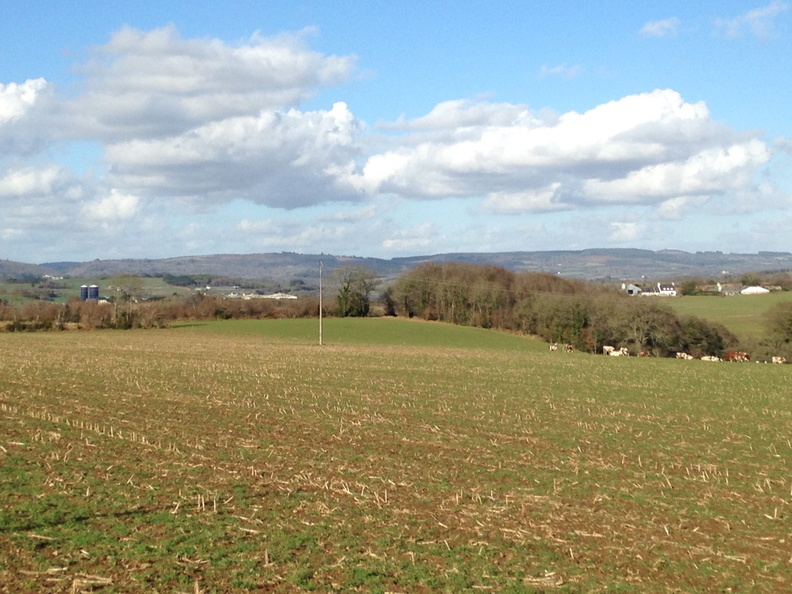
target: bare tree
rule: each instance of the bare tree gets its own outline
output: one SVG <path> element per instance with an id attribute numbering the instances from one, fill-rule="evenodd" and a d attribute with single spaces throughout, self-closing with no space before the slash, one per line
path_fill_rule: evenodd
<path id="1" fill-rule="evenodd" d="M 379 281 L 373 271 L 363 266 L 346 266 L 335 269 L 334 274 L 338 288 L 338 298 L 339 312 L 342 317 L 364 317 L 368 315 L 370 307 L 370 294 L 379 286 Z"/>

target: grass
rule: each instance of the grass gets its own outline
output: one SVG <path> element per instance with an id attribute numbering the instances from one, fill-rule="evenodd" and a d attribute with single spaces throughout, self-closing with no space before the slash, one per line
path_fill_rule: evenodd
<path id="1" fill-rule="evenodd" d="M 726 297 L 720 296 L 689 296 L 666 300 L 679 314 L 692 315 L 720 323 L 741 339 L 749 338 L 760 339 L 766 334 L 764 319 L 764 315 L 768 309 L 779 303 L 792 301 L 792 292 L 775 292 L 770 294 Z"/>
<path id="2" fill-rule="evenodd" d="M 531 351 L 546 350 L 546 344 L 515 335 L 478 328 L 469 328 L 445 324 L 385 317 L 373 318 L 338 318 L 330 317 L 322 320 L 322 341 L 324 345 L 361 345 L 463 348 L 480 348 L 500 350 L 522 349 Z M 319 319 L 275 319 L 271 320 L 238 320 L 197 322 L 175 326 L 179 328 L 189 328 L 194 330 L 237 335 L 249 334 L 258 336 L 262 338 L 308 345 L 319 345 Z"/>
<path id="3" fill-rule="evenodd" d="M 792 422 L 788 366 L 713 364 L 696 361 L 623 359 L 547 352 L 545 344 L 503 334 L 399 320 L 326 320 L 326 346 L 319 347 L 306 321 L 227 322 L 159 331 L 0 334 L 0 498 L 0 581 L 9 591 L 220 592 L 263 591 L 602 591 L 781 591 L 789 589 L 792 558 L 790 461 Z"/>

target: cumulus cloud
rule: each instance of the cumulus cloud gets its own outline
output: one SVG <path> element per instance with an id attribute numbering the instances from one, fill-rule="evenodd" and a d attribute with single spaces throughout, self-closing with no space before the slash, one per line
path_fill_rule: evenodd
<path id="1" fill-rule="evenodd" d="M 312 96 L 318 89 L 346 80 L 354 69 L 355 58 L 347 56 L 328 56 L 307 49 L 304 43 L 305 33 L 264 38 L 257 34 L 235 46 L 216 39 L 182 39 L 173 26 L 146 32 L 126 27 L 113 35 L 109 43 L 93 49 L 91 60 L 76 69 L 85 79 L 81 95 L 63 109 L 75 123 L 75 131 L 112 140 L 129 136 L 148 138 L 175 135 L 207 123 L 296 105 Z"/>
<path id="2" fill-rule="evenodd" d="M 134 195 L 124 193 L 116 189 L 111 189 L 110 194 L 94 202 L 88 203 L 83 207 L 83 214 L 90 219 L 105 223 L 119 220 L 128 219 L 137 214 L 140 202 L 139 198 Z"/>
<path id="3" fill-rule="evenodd" d="M 2 205 L 2 217 L 0 217 L 0 235 L 23 245 L 27 242 L 43 245 L 51 244 L 57 232 L 61 232 L 71 226 L 80 227 L 84 222 L 74 214 L 79 212 L 81 201 L 91 184 L 87 181 L 75 178 L 69 170 L 61 166 L 51 165 L 42 167 L 27 166 L 19 168 L 10 168 L 0 174 L 0 205 Z"/>
<path id="4" fill-rule="evenodd" d="M 721 195 L 750 187 L 759 169 L 769 161 L 772 152 L 758 136 L 738 133 L 712 120 L 704 102 L 687 102 L 674 90 L 657 90 L 605 103 L 583 113 L 569 112 L 550 119 L 521 106 L 500 106 L 459 103 L 440 110 L 445 116 L 446 136 L 404 145 L 369 157 L 355 182 L 369 193 L 387 192 L 422 200 L 456 196 L 484 196 L 484 207 L 491 212 L 512 213 L 568 209 L 578 206 L 618 204 L 656 205 L 673 198 Z M 438 119 L 434 112 L 413 122 L 433 123 Z M 461 138 L 451 121 L 465 122 L 465 133 Z"/>
<path id="5" fill-rule="evenodd" d="M 358 150 L 355 143 L 356 121 L 345 103 L 337 103 L 328 111 L 303 112 L 296 109 L 263 111 L 256 115 L 230 118 L 197 127 L 182 135 L 158 139 L 134 140 L 108 146 L 106 154 L 113 184 L 160 196 L 187 196 L 210 202 L 243 198 L 257 203 L 286 208 L 302 207 L 334 200 L 356 200 L 360 193 L 345 180 L 354 168 L 354 159 Z"/>
<path id="6" fill-rule="evenodd" d="M 752 35 L 761 39 L 766 39 L 775 36 L 775 19 L 788 10 L 791 5 L 780 0 L 774 0 L 767 5 L 751 10 L 734 18 L 722 19 L 717 19 L 715 23 L 716 31 L 727 38 L 737 38 Z"/>
<path id="7" fill-rule="evenodd" d="M 20 169 L 8 170 L 0 180 L 0 195 L 7 200 L 14 200 L 21 201 L 30 196 L 47 195 L 51 194 L 65 175 L 65 169 L 55 166 L 50 166 L 42 169 L 30 167 Z"/>
<path id="8" fill-rule="evenodd" d="M 672 36 L 676 34 L 682 22 L 676 17 L 669 18 L 647 22 L 639 31 L 639 34 L 646 37 L 650 37 L 659 38 Z"/>
<path id="9" fill-rule="evenodd" d="M 46 79 L 41 78 L 28 80 L 23 83 L 14 83 L 4 84 L 0 83 L 0 125 L 7 122 L 17 119 L 30 109 L 47 85 Z"/>
<path id="10" fill-rule="evenodd" d="M 266 38 L 256 34 L 234 45 L 215 39 L 182 39 L 173 26 L 148 32 L 124 28 L 91 52 L 91 58 L 75 70 L 81 81 L 67 93 L 39 78 L 0 86 L 0 186 L 0 236 L 17 245 L 44 244 L 54 228 L 71 228 L 80 247 L 112 238 L 156 236 L 163 244 L 211 249 L 228 227 L 245 239 L 241 249 L 324 249 L 377 245 L 392 253 L 420 250 L 444 237 L 456 240 L 442 220 L 401 229 L 384 213 L 411 200 L 459 199 L 482 216 L 606 209 L 649 207 L 658 221 L 679 218 L 707 203 L 732 203 L 755 209 L 785 200 L 771 184 L 757 185 L 758 175 L 774 154 L 758 134 L 738 132 L 712 119 L 705 103 L 687 101 L 671 89 L 622 97 L 581 112 L 536 111 L 523 104 L 464 99 L 442 101 L 422 117 L 379 123 L 375 136 L 344 102 L 307 109 L 301 104 L 327 86 L 347 80 L 355 70 L 355 57 L 325 55 L 306 48 L 307 32 Z M 286 211 L 333 202 L 345 207 L 309 220 L 271 216 L 226 217 L 224 232 L 208 233 L 209 222 L 196 226 L 183 224 L 182 215 L 215 212 L 235 200 Z M 81 176 L 64 165 L 46 164 L 52 158 L 80 159 L 73 142 L 84 140 L 101 151 L 98 172 Z M 622 243 L 646 229 L 622 216 L 599 221 L 600 236 Z M 543 76 L 575 76 L 579 66 L 544 67 Z M 646 24 L 644 34 L 667 34 L 676 24 L 659 21 Z M 789 139 L 776 141 L 775 151 L 789 150 Z M 485 240 L 495 246 L 506 234 Z M 119 253 L 130 256 L 128 245 Z"/>

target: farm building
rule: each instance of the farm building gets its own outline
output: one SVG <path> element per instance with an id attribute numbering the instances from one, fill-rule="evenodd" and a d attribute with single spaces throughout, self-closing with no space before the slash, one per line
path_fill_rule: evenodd
<path id="1" fill-rule="evenodd" d="M 629 293 L 632 294 L 640 294 L 646 296 L 669 296 L 674 297 L 678 295 L 674 283 L 664 283 L 658 282 L 657 285 L 645 287 L 638 293 Z"/>
<path id="2" fill-rule="evenodd" d="M 640 295 L 643 291 L 639 286 L 632 284 L 623 285 L 623 289 L 627 294 L 632 295 Z"/>

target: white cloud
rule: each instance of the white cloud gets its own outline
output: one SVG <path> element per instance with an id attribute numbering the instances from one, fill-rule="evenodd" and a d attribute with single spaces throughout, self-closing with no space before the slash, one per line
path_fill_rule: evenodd
<path id="1" fill-rule="evenodd" d="M 346 80 L 354 70 L 354 57 L 328 56 L 306 49 L 304 43 L 305 33 L 266 38 L 256 35 L 235 47 L 216 39 L 182 39 L 173 26 L 148 32 L 125 28 L 113 35 L 109 43 L 94 49 L 92 59 L 78 68 L 78 72 L 86 77 L 83 94 L 65 108 L 62 115 L 74 121 L 73 132 L 114 139 L 131 137 L 152 138 L 184 133 L 197 126 L 234 117 L 256 115 L 261 111 L 293 106 L 309 98 L 320 88 Z"/>
<path id="2" fill-rule="evenodd" d="M 90 181 L 75 178 L 66 168 L 54 166 L 11 168 L 0 174 L 0 203 L 3 212 L 0 218 L 4 239 L 29 249 L 39 250 L 56 245 L 59 234 L 81 229 L 85 223 L 81 217 L 74 215 L 80 211 L 81 201 L 91 185 Z"/>
<path id="3" fill-rule="evenodd" d="M 382 241 L 382 247 L 391 252 L 402 252 L 425 248 L 431 245 L 437 239 L 438 233 L 438 226 L 433 223 L 424 223 L 413 227 L 401 229 Z"/>
<path id="4" fill-rule="evenodd" d="M 380 123 L 379 127 L 386 130 L 451 130 L 459 132 L 471 127 L 486 125 L 511 125 L 527 117 L 534 121 L 534 116 L 522 105 L 509 104 L 503 103 L 497 104 L 465 99 L 456 99 L 442 102 L 436 105 L 427 115 L 411 120 L 407 120 L 403 117 L 391 123 Z"/>
<path id="5" fill-rule="evenodd" d="M 660 203 L 655 212 L 656 218 L 660 220 L 681 220 L 692 211 L 702 207 L 707 201 L 707 197 L 696 197 L 686 196 L 684 197 L 676 197 L 667 199 Z"/>
<path id="6" fill-rule="evenodd" d="M 564 210 L 569 208 L 570 204 L 566 202 L 561 194 L 562 186 L 561 182 L 554 182 L 545 187 L 521 192 L 500 192 L 488 194 L 483 204 L 484 210 L 502 214 L 511 214 L 531 211 L 532 212 Z"/>
<path id="7" fill-rule="evenodd" d="M 139 197 L 129 194 L 123 193 L 116 189 L 112 189 L 107 196 L 96 201 L 85 205 L 83 209 L 83 214 L 88 218 L 102 222 L 109 222 L 131 218 L 138 213 L 140 202 Z"/>
<path id="8" fill-rule="evenodd" d="M 237 231 L 246 237 L 245 244 L 253 248 L 261 250 L 295 250 L 316 249 L 316 246 L 325 246 L 321 251 L 330 252 L 334 248 L 339 249 L 361 232 L 352 225 L 324 222 L 315 220 L 311 221 L 288 219 L 284 220 L 271 218 L 257 220 L 245 219 L 237 224 Z"/>
<path id="9" fill-rule="evenodd" d="M 605 181 L 597 179 L 587 180 L 584 192 L 595 200 L 621 202 L 644 202 L 648 198 L 671 198 L 683 196 L 702 196 L 719 194 L 729 190 L 749 187 L 759 167 L 766 164 L 770 158 L 770 151 L 763 142 L 754 139 L 730 146 L 708 148 L 692 155 L 686 160 L 652 164 L 630 172 L 627 176 L 618 179 Z"/>
<path id="10" fill-rule="evenodd" d="M 736 17 L 728 19 L 717 19 L 715 25 L 718 32 L 728 38 L 737 38 L 749 35 L 755 36 L 761 39 L 766 39 L 775 36 L 775 19 L 788 10 L 791 5 L 780 0 L 773 0 L 768 5 L 754 9 Z"/>
<path id="11" fill-rule="evenodd" d="M 568 66 L 567 64 L 559 64 L 561 65 L 551 66 L 543 65 L 540 70 L 539 77 L 543 78 L 551 76 L 557 76 L 566 79 L 573 79 L 578 77 L 582 71 L 582 67 L 579 65 Z"/>
<path id="12" fill-rule="evenodd" d="M 0 180 L 0 197 L 7 199 L 20 200 L 27 196 L 48 195 L 53 193 L 54 189 L 64 177 L 65 170 L 56 166 L 50 166 L 42 169 L 30 167 L 22 169 L 8 171 Z"/>
<path id="13" fill-rule="evenodd" d="M 669 18 L 647 22 L 639 31 L 642 36 L 649 37 L 660 38 L 672 36 L 676 34 L 682 22 L 676 17 Z"/>
<path id="14" fill-rule="evenodd" d="M 114 185 L 162 197 L 187 196 L 202 202 L 212 202 L 243 198 L 253 202 L 285 208 L 296 208 L 337 200 L 357 200 L 360 194 L 347 180 L 354 168 L 354 159 L 358 151 L 355 139 L 357 123 L 346 105 L 338 102 L 328 111 L 303 112 L 296 109 L 285 111 L 263 111 L 255 116 L 236 117 L 208 123 L 179 136 L 157 139 L 128 141 L 107 146 L 106 159 L 111 168 L 111 179 Z"/>
<path id="15" fill-rule="evenodd" d="M 7 122 L 17 119 L 27 112 L 33 105 L 41 93 L 47 86 L 47 82 L 42 78 L 28 80 L 20 84 L 14 82 L 5 85 L 0 82 L 0 125 Z"/>
<path id="16" fill-rule="evenodd" d="M 0 85 L 0 181 L 1 236 L 24 253 L 27 245 L 46 245 L 57 229 L 62 244 L 47 248 L 60 259 L 64 244 L 73 243 L 73 253 L 117 254 L 127 257 L 144 251 L 151 242 L 180 254 L 186 249 L 208 251 L 234 244 L 242 251 L 262 249 L 348 252 L 353 249 L 409 253 L 440 244 L 466 246 L 470 236 L 461 220 L 472 212 L 476 218 L 476 250 L 489 245 L 508 250 L 526 234 L 500 216 L 503 227 L 490 232 L 493 215 L 540 214 L 557 222 L 579 208 L 593 235 L 547 226 L 533 233 L 534 244 L 643 240 L 651 230 L 621 211 L 626 207 L 656 221 L 679 220 L 705 208 L 715 212 L 787 206 L 790 198 L 768 182 L 774 153 L 789 150 L 789 139 L 776 140 L 772 150 L 757 132 L 739 132 L 713 120 L 705 102 L 687 101 L 671 89 L 626 96 L 579 112 L 536 111 L 520 103 L 499 103 L 480 98 L 443 101 L 420 117 L 381 123 L 373 135 L 344 102 L 307 109 L 300 104 L 327 86 L 346 81 L 355 70 L 354 57 L 325 55 L 305 48 L 306 32 L 269 38 L 254 35 L 234 45 L 215 39 L 182 39 L 173 27 L 147 32 L 123 28 L 75 71 L 84 78 L 68 93 L 42 79 Z M 679 24 L 674 19 L 646 23 L 642 34 L 670 34 Z M 576 76 L 580 66 L 544 66 L 542 76 Z M 411 212 L 410 200 L 444 200 L 443 209 Z M 46 161 L 59 159 L 84 166 L 85 175 Z M 308 210 L 287 219 L 295 209 L 333 203 L 319 214 Z M 739 30 L 750 31 L 748 23 L 762 23 L 761 17 L 749 12 Z M 74 139 L 99 149 L 81 154 Z M 246 202 L 242 221 L 234 201 Z M 198 213 L 201 223 L 190 224 L 186 217 Z"/>
<path id="17" fill-rule="evenodd" d="M 630 96 L 595 107 L 584 113 L 571 112 L 545 119 L 523 107 L 458 103 L 433 110 L 429 115 L 401 125 L 409 127 L 421 122 L 435 127 L 440 112 L 447 133 L 434 135 L 427 141 L 418 135 L 406 139 L 400 147 L 369 157 L 355 183 L 370 193 L 388 193 L 420 199 L 485 196 L 484 208 L 490 212 L 511 213 L 567 209 L 582 205 L 631 204 L 657 205 L 672 198 L 722 195 L 750 188 L 759 171 L 770 159 L 771 149 L 756 135 L 737 133 L 712 120 L 704 102 L 689 103 L 673 90 L 661 90 Z M 463 136 L 453 125 L 454 118 L 466 124 Z"/>
<path id="18" fill-rule="evenodd" d="M 642 223 L 634 221 L 619 221 L 610 223 L 611 233 L 609 239 L 612 241 L 619 243 L 630 243 L 640 239 L 645 231 L 645 225 Z"/>

